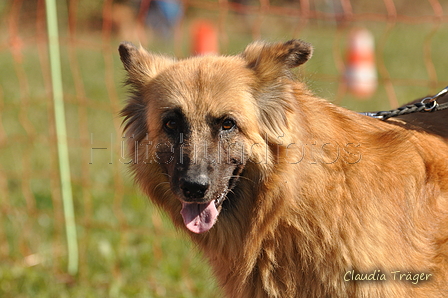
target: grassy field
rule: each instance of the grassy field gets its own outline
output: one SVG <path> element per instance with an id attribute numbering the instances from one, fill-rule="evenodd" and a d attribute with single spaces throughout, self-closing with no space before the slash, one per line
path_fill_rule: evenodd
<path id="1" fill-rule="evenodd" d="M 46 46 L 24 28 L 24 38 L 20 47 L 12 47 L 6 34 L 0 35 L 0 148 L 0 297 L 220 297 L 220 292 L 204 259 L 181 232 L 177 232 L 166 217 L 152 206 L 133 185 L 121 155 L 120 120 L 117 115 L 127 92 L 122 84 L 124 73 L 116 51 L 119 42 L 118 38 L 105 39 L 101 33 L 79 33 L 72 44 L 67 33 L 63 31 L 61 50 L 71 166 L 80 256 L 79 273 L 73 277 L 66 273 L 67 257 L 57 165 L 48 63 L 46 56 Z M 351 109 L 359 111 L 390 109 L 390 101 L 384 83 L 391 83 L 396 97 L 401 104 L 444 87 L 448 80 L 448 73 L 445 41 L 448 37 L 448 26 L 442 24 L 436 32 L 431 24 L 397 24 L 393 26 L 378 22 L 355 23 L 338 29 L 332 22 L 313 22 L 297 30 L 296 18 L 266 16 L 260 27 L 261 38 L 271 40 L 286 40 L 297 36 L 315 45 L 315 56 L 297 73 L 318 95 Z M 340 93 L 341 74 L 336 61 L 343 60 L 350 27 L 362 26 L 370 28 L 377 42 L 377 62 L 388 70 L 379 74 L 380 84 L 376 93 L 369 100 L 359 100 L 346 93 Z M 253 37 L 252 30 L 247 26 L 234 26 L 245 21 L 240 16 L 229 14 L 223 28 L 222 53 L 237 54 Z M 153 39 L 148 46 L 156 52 L 189 54 L 188 30 L 185 29 L 180 48 L 175 49 L 173 41 Z M 429 52 L 437 78 L 433 85 L 429 82 L 428 65 L 423 61 Z M 205 17 L 216 18 L 218 14 L 202 12 Z M 0 32 L 6 32 L 6 22 L 1 22 Z M 426 52 L 425 43 L 430 49 Z"/>

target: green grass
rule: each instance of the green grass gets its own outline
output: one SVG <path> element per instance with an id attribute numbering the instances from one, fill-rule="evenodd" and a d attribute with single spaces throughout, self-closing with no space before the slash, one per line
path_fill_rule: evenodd
<path id="1" fill-rule="evenodd" d="M 64 264 L 64 254 L 55 257 L 50 251 L 51 247 L 42 247 L 38 250 L 39 256 L 43 259 L 41 264 L 31 267 L 25 266 L 19 262 L 8 262 L 0 264 L 0 297 L 7 297 L 186 297 L 216 297 L 216 291 L 213 280 L 203 260 L 187 242 L 182 241 L 178 235 L 172 231 L 172 227 L 164 221 L 158 231 L 147 221 L 142 221 L 140 228 L 144 228 L 145 232 L 135 233 L 131 231 L 121 232 L 109 229 L 91 229 L 87 230 L 80 227 L 80 242 L 86 246 L 81 248 L 82 256 L 81 271 L 79 276 L 71 277 L 65 274 L 62 267 L 55 271 L 53 262 Z M 141 209 L 151 218 L 152 208 Z M 48 234 L 50 229 L 45 230 L 41 229 L 40 233 Z M 52 239 L 41 239 L 41 241 L 52 241 Z"/>
<path id="2" fill-rule="evenodd" d="M 28 41 L 21 51 L 22 61 L 15 61 L 9 47 L 2 47 L 0 53 L 0 166 L 0 297 L 220 297 L 219 290 L 206 261 L 182 233 L 176 231 L 164 214 L 155 209 L 133 185 L 125 165 L 120 160 L 121 137 L 117 113 L 125 96 L 125 89 L 122 85 L 124 73 L 116 51 L 119 40 L 114 38 L 109 44 L 103 44 L 100 35 L 82 33 L 72 52 L 65 38 L 62 47 L 62 64 L 76 216 L 80 248 L 80 270 L 77 276 L 66 275 L 67 256 L 59 186 L 51 98 L 48 88 L 48 66 L 39 51 L 46 48 Z M 315 46 L 315 56 L 297 73 L 319 95 L 351 109 L 360 111 L 390 108 L 387 91 L 382 83 L 370 100 L 359 100 L 348 94 L 338 98 L 340 74 L 334 58 L 343 59 L 349 28 L 336 29 L 334 22 L 313 22 L 297 31 L 297 20 L 290 17 L 267 16 L 260 26 L 260 38 L 271 40 L 286 40 L 292 38 L 303 38 Z M 448 25 L 442 25 L 430 41 L 432 57 L 438 81 L 435 87 L 425 82 L 429 77 L 423 58 L 424 48 L 433 25 L 395 25 L 387 35 L 385 23 L 366 22 L 362 24 L 371 30 L 383 51 L 377 50 L 389 72 L 397 98 L 401 104 L 432 92 L 446 84 L 448 75 L 445 41 L 448 36 Z M 244 22 L 250 23 L 254 18 L 243 18 L 230 12 L 222 29 L 228 38 L 220 43 L 223 52 L 233 54 L 240 52 L 252 38 L 251 28 L 235 26 Z M 173 42 L 154 40 L 148 47 L 157 52 L 178 53 L 186 57 L 190 48 L 186 26 L 180 50 L 175 51 Z M 91 157 L 91 147 L 103 147 L 108 149 L 94 151 Z M 219 13 L 207 12 L 208 17 L 219 18 Z M 5 46 L 7 39 L 3 35 L 0 41 Z M 340 50 L 332 51 L 339 44 Z M 380 73 L 380 84 L 384 78 Z"/>

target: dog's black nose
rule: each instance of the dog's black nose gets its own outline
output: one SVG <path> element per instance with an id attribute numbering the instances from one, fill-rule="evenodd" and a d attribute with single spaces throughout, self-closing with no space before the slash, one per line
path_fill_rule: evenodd
<path id="1" fill-rule="evenodd" d="M 201 199 L 204 197 L 205 193 L 209 187 L 209 180 L 207 176 L 203 175 L 197 175 L 199 176 L 192 178 L 194 179 L 182 178 L 180 180 L 180 188 L 182 191 L 186 199 L 192 200 L 196 200 Z"/>

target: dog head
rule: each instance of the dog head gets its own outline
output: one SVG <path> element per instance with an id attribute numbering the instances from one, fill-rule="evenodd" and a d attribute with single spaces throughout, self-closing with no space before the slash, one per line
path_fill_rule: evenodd
<path id="1" fill-rule="evenodd" d="M 222 207 L 244 178 L 256 185 L 269 170 L 276 153 L 270 146 L 289 129 L 288 121 L 296 104 L 291 86 L 289 69 L 304 63 L 311 57 L 312 49 L 309 44 L 299 40 L 293 40 L 288 42 L 271 44 L 257 42 L 249 45 L 241 55 L 227 57 L 217 56 L 195 57 L 178 61 L 168 57 L 152 54 L 129 43 L 122 43 L 119 48 L 120 57 L 128 74 L 128 84 L 132 87 L 133 93 L 121 113 L 125 118 L 125 132 L 132 135 L 129 145 L 133 159 L 133 168 L 139 183 L 154 200 L 166 207 L 180 205 L 184 225 L 192 232 L 201 233 L 208 231 L 215 223 Z M 257 168 L 261 174 L 245 168 Z"/>

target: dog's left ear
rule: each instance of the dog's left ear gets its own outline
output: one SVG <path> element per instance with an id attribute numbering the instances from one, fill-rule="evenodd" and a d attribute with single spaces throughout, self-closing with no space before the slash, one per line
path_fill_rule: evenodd
<path id="1" fill-rule="evenodd" d="M 313 49 L 309 43 L 299 40 L 293 40 L 283 43 L 275 43 L 255 42 L 247 46 L 247 47 L 241 55 L 246 62 L 247 67 L 254 71 L 257 84 L 254 89 L 254 95 L 258 103 L 260 122 L 264 124 L 262 133 L 266 135 L 270 143 L 278 142 L 278 137 L 285 136 L 282 140 L 286 142 L 293 142 L 293 140 L 288 140 L 287 134 L 289 127 L 289 118 L 295 116 L 291 112 L 296 101 L 292 93 L 292 89 L 288 81 L 282 78 L 291 76 L 289 69 L 299 66 L 310 59 L 312 55 Z"/>
<path id="2" fill-rule="evenodd" d="M 313 47 L 308 43 L 301 40 L 291 40 L 284 43 L 275 43 L 271 44 L 263 42 L 255 42 L 247 46 L 247 47 L 242 54 L 242 56 L 247 62 L 249 68 L 254 69 L 257 73 L 263 77 L 268 77 L 273 74 L 276 78 L 281 73 L 288 69 L 296 67 L 303 64 L 311 58 L 313 51 Z"/>

